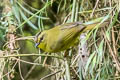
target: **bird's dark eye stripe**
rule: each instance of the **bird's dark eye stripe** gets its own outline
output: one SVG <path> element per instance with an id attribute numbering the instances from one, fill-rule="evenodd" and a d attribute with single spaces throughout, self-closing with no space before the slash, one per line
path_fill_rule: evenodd
<path id="1" fill-rule="evenodd" d="M 38 40 L 38 36 L 42 33 L 40 32 L 38 33 L 37 33 L 34 39 L 36 43 Z"/>
<path id="2" fill-rule="evenodd" d="M 37 37 L 42 33 L 40 32 L 38 33 L 37 33 L 36 37 Z"/>

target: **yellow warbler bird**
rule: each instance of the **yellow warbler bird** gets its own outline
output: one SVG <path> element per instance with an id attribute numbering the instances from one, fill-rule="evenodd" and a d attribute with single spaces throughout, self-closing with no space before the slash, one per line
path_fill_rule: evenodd
<path id="1" fill-rule="evenodd" d="M 43 32 L 39 32 L 35 37 L 36 47 L 40 48 L 41 49 L 46 52 L 58 52 L 68 49 L 73 46 L 74 46 L 74 45 L 76 42 L 80 34 L 88 30 L 90 30 L 94 28 L 98 23 L 90 24 L 86 25 L 80 22 L 74 22 L 72 23 L 67 23 L 60 25 L 57 26 L 51 29 L 42 31 Z M 100 27 L 105 26 L 105 22 L 101 24 Z"/>

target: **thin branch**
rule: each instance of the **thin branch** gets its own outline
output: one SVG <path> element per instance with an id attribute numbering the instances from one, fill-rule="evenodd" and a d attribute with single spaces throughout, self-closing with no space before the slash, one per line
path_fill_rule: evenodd
<path id="1" fill-rule="evenodd" d="M 94 8 L 91 14 L 91 18 L 92 17 L 95 10 L 98 5 L 99 0 L 97 0 Z"/>
<path id="2" fill-rule="evenodd" d="M 21 57 L 34 56 L 38 56 L 51 57 L 61 59 L 65 59 L 63 57 L 52 55 L 40 54 L 17 54 L 15 55 L 10 55 L 0 56 L 0 58 L 4 58 L 13 57 Z"/>
<path id="3" fill-rule="evenodd" d="M 120 65 L 118 60 L 114 54 L 114 53 L 108 40 L 104 32 L 105 31 L 102 31 L 105 38 L 105 42 L 106 41 L 109 48 L 110 53 L 113 58 L 114 62 L 115 60 L 116 65 L 116 69 L 120 72 Z"/>
<path id="4" fill-rule="evenodd" d="M 3 75 L 1 79 L 8 75 L 9 74 L 14 71 L 14 69 L 16 66 L 18 62 L 18 60 L 17 60 L 9 72 Z"/>
<path id="5" fill-rule="evenodd" d="M 58 73 L 62 71 L 63 70 L 59 70 L 53 73 L 49 74 L 39 80 L 44 80 L 45 79 Z"/>
<path id="6" fill-rule="evenodd" d="M 21 64 L 19 60 L 18 65 L 19 73 L 22 80 L 26 80 L 23 78 L 23 75 L 21 69 Z M 19 58 L 20 60 L 20 57 Z"/>
<path id="7" fill-rule="evenodd" d="M 115 39 L 115 36 L 113 26 L 112 29 L 112 36 L 113 48 L 115 55 L 117 56 L 118 53 L 117 52 L 116 46 L 115 41 L 116 43 Z"/>

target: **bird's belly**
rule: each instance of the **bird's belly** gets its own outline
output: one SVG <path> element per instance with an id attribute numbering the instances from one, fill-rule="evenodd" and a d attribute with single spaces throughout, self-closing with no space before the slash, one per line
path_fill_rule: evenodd
<path id="1" fill-rule="evenodd" d="M 76 42 L 76 39 L 74 39 L 72 40 L 67 42 L 63 44 L 63 42 L 53 42 L 55 43 L 50 46 L 49 47 L 48 52 L 55 52 L 53 53 L 63 51 L 69 49 L 71 47 L 73 47 Z"/>

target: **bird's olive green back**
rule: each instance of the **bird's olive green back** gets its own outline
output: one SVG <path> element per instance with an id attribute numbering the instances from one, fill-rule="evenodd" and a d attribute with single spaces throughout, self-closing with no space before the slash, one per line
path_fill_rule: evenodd
<path id="1" fill-rule="evenodd" d="M 75 43 L 80 34 L 88 30 L 90 30 L 94 28 L 98 23 L 86 25 L 81 23 L 82 22 L 74 22 L 72 23 L 67 23 L 60 25 L 57 26 L 48 30 L 46 30 L 40 33 L 38 37 L 37 35 L 38 40 L 37 38 L 37 43 L 39 43 L 38 47 L 47 52 L 57 52 L 62 51 L 68 49 L 72 46 L 74 46 Z M 103 26 L 105 25 L 100 25 L 100 27 Z"/>
<path id="2" fill-rule="evenodd" d="M 77 23 L 72 23 L 74 24 L 68 23 L 67 23 L 63 25 L 60 25 L 49 30 L 47 30 L 47 33 L 49 33 L 47 39 L 48 37 L 47 42 L 47 44 L 46 48 L 47 46 L 46 50 L 49 52 L 55 52 L 62 51 L 69 48 L 69 47 L 73 45 L 77 38 L 80 34 L 80 31 L 85 27 L 81 25 L 80 25 Z"/>

